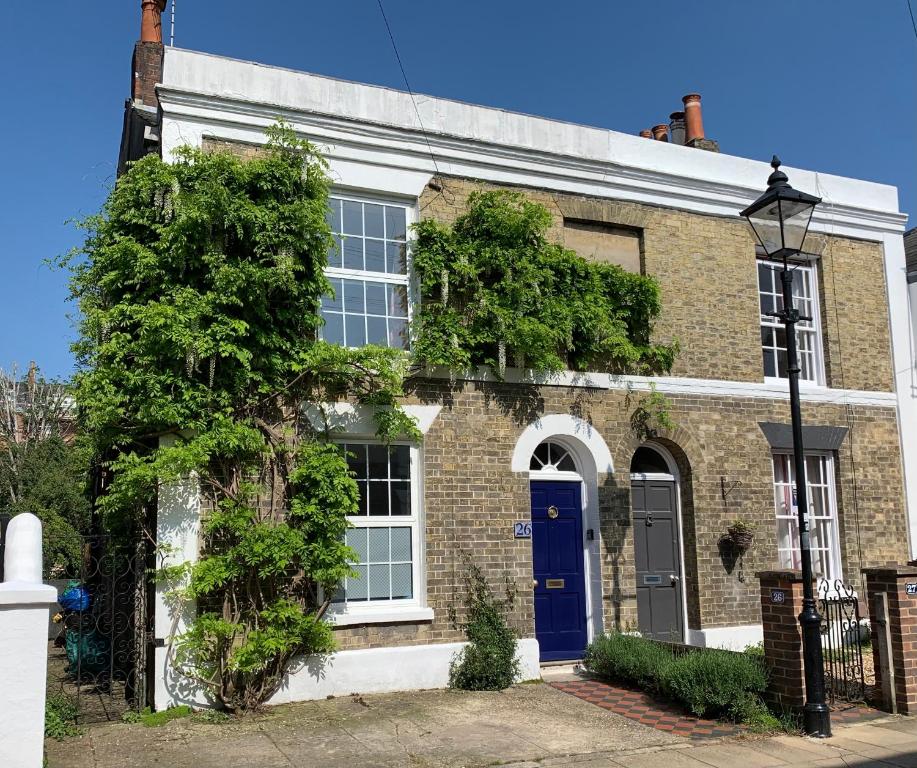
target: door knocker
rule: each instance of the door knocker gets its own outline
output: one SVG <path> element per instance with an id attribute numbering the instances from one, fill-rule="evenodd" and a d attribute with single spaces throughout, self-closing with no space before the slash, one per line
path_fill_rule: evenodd
<path id="1" fill-rule="evenodd" d="M 555 519 L 558 517 L 559 511 L 557 507 L 552 505 L 547 508 L 547 514 L 550 519 Z"/>

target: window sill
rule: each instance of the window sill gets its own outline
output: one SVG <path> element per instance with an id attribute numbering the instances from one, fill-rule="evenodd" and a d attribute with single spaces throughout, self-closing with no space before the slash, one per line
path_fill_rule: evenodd
<path id="1" fill-rule="evenodd" d="M 829 389 L 826 385 L 806 380 L 799 380 L 798 384 L 801 391 L 804 390 L 825 390 Z M 765 376 L 763 382 L 767 385 L 788 387 L 789 378 L 772 377 Z"/>
<path id="2" fill-rule="evenodd" d="M 428 607 L 408 606 L 399 607 L 395 606 L 382 607 L 330 610 L 327 615 L 328 620 L 335 626 L 348 626 L 381 623 L 402 623 L 432 621 L 434 614 L 433 609 Z"/>

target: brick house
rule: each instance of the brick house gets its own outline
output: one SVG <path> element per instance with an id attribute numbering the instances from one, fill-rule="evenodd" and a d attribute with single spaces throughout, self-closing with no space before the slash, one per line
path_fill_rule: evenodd
<path id="1" fill-rule="evenodd" d="M 780 331 L 767 316 L 778 290 L 773 267 L 757 258 L 752 234 L 737 213 L 764 189 L 768 164 L 727 155 L 703 135 L 699 97 L 686 97 L 687 127 L 680 112 L 651 139 L 424 96 L 414 103 L 409 93 L 162 46 L 146 26 L 134 58 L 134 90 L 126 112 L 121 163 L 152 150 L 168 158 L 182 143 L 252 154 L 279 115 L 324 151 L 333 176 L 332 225 L 343 246 L 327 272 L 338 292 L 324 307 L 326 339 L 406 345 L 415 301 L 410 270 L 410 224 L 426 216 L 452 222 L 474 189 L 511 187 L 546 205 L 553 217 L 552 237 L 585 255 L 657 277 L 664 307 L 655 332 L 660 341 L 680 340 L 681 350 L 670 376 L 651 378 L 570 371 L 538 382 L 511 368 L 504 383 L 483 371 L 425 378 L 405 401 L 423 431 L 423 441 L 384 448 L 371 442 L 372 428 L 360 412 L 342 413 L 365 505 L 347 540 L 361 554 L 360 577 L 345 584 L 333 611 L 339 652 L 321 669 L 306 659 L 275 700 L 445 685 L 449 661 L 462 638 L 448 620 L 464 574 L 463 552 L 481 565 L 496 584 L 509 577 L 519 594 L 514 615 L 526 677 L 538 676 L 539 662 L 579 658 L 588 640 L 615 627 L 697 645 L 741 648 L 762 638 L 756 570 L 797 567 L 785 360 Z M 797 297 L 814 321 L 799 330 L 804 382 L 802 392 L 815 565 L 820 576 L 857 583 L 863 566 L 909 559 L 916 536 L 906 508 L 917 509 L 917 452 L 910 385 L 911 357 L 903 240 L 904 222 L 893 187 L 789 168 L 794 187 L 822 196 L 797 273 Z M 196 558 L 199 498 L 191 481 L 159 495 L 159 536 L 181 559 Z M 160 593 L 156 602 L 155 705 L 159 708 L 185 697 L 169 669 L 166 638 L 177 628 Z M 675 427 L 646 442 L 636 438 L 629 419 L 633 401 L 653 387 L 667 397 Z M 756 524 L 755 545 L 741 558 L 720 543 L 736 517 Z"/>

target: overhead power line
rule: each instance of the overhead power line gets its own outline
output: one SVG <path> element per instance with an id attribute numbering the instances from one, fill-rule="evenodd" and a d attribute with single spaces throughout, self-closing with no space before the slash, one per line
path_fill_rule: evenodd
<path id="1" fill-rule="evenodd" d="M 420 128 L 426 144 L 437 175 L 439 175 L 439 170 L 438 165 L 418 107 L 414 93 L 411 87 L 390 25 L 383 6 L 382 0 L 377 0 L 378 5 L 398 64 L 407 90 L 411 99 L 416 114 L 419 122 Z"/>

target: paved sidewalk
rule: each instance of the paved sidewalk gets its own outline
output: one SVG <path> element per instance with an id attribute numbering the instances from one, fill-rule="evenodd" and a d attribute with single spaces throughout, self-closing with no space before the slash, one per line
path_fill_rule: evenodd
<path id="1" fill-rule="evenodd" d="M 531 684 L 496 693 L 432 691 L 343 698 L 275 707 L 263 715 L 238 718 L 217 726 L 186 717 L 155 729 L 121 723 L 90 727 L 81 738 L 47 742 L 48 768 L 482 768 L 499 765 L 508 768 L 650 768 L 770 768 L 774 766 L 892 766 L 917 768 L 917 719 L 894 718 L 835 729 L 838 736 L 824 743 L 796 737 L 693 741 L 650 728 L 543 684 Z"/>

